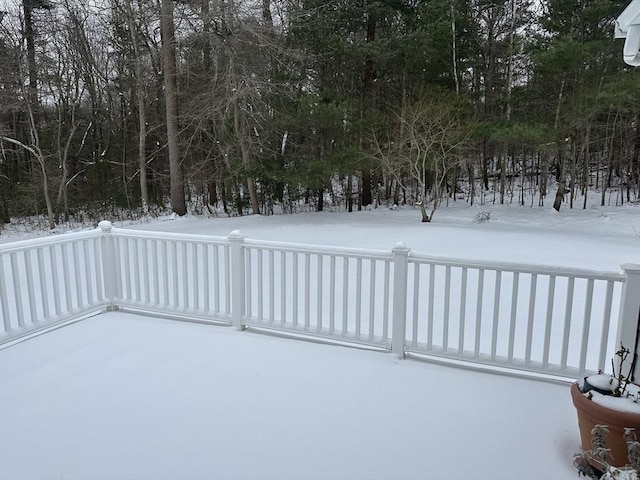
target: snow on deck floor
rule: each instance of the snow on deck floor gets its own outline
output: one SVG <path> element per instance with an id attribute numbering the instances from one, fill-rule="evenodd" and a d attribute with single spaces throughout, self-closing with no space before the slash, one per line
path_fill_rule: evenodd
<path id="1" fill-rule="evenodd" d="M 477 372 L 398 358 L 392 354 L 285 339 L 222 327 L 190 324 L 115 312 L 103 314 L 0 350 L 0 480 L 95 479 L 115 480 L 252 479 L 577 479 L 571 467 L 571 455 L 579 449 L 577 422 L 567 386 Z"/>

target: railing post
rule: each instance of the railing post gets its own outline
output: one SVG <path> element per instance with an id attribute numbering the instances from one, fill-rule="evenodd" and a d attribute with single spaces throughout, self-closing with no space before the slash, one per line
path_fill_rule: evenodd
<path id="1" fill-rule="evenodd" d="M 408 276 L 408 257 L 410 250 L 404 243 L 400 242 L 392 249 L 394 268 L 393 291 L 392 320 L 392 352 L 403 358 L 405 354 L 406 318 L 406 309 Z"/>
<path id="2" fill-rule="evenodd" d="M 115 240 L 110 233 L 113 227 L 110 221 L 104 220 L 98 223 L 98 227 L 104 234 L 102 238 L 102 263 L 103 281 L 105 296 L 109 303 L 108 310 L 112 311 L 117 310 L 116 299 L 118 290 L 117 285 L 117 278 L 116 269 L 120 259 L 116 259 L 115 248 Z"/>
<path id="3" fill-rule="evenodd" d="M 622 290 L 618 327 L 616 341 L 616 350 L 622 344 L 631 351 L 631 360 L 635 359 L 635 367 L 631 378 L 638 382 L 640 378 L 640 351 L 638 351 L 638 336 L 640 317 L 640 265 L 636 264 L 624 264 L 620 266 L 625 275 L 625 279 Z"/>
<path id="4" fill-rule="evenodd" d="M 232 325 L 239 330 L 245 329 L 242 322 L 245 312 L 245 267 L 243 245 L 245 237 L 240 231 L 234 230 L 228 237 L 231 247 L 231 309 Z"/>

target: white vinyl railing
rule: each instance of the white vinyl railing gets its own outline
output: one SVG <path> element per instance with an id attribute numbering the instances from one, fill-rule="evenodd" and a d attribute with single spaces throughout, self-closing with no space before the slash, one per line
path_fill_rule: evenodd
<path id="1" fill-rule="evenodd" d="M 107 233 L 103 258 L 106 283 L 113 308 L 124 308 L 150 313 L 157 313 L 206 322 L 231 323 L 230 281 L 232 269 L 230 263 L 230 243 L 227 238 L 165 233 L 161 234 L 109 228 L 104 226 Z"/>
<path id="2" fill-rule="evenodd" d="M 0 245 L 0 318 L 1 322 L 0 339 L 13 338 L 53 324 L 102 309 L 111 302 L 105 294 L 101 259 L 105 237 L 101 229 L 40 239 L 22 241 Z"/>
<path id="3" fill-rule="evenodd" d="M 226 237 L 136 231 L 113 228 L 109 222 L 102 222 L 97 230 L 0 245 L 0 343 L 10 343 L 35 332 L 69 322 L 103 310 L 120 309 L 198 322 L 231 324 L 240 329 L 254 328 L 372 346 L 404 355 L 572 378 L 587 372 L 604 369 L 620 341 L 633 347 L 640 308 L 640 265 L 622 265 L 623 273 L 501 263 L 477 263 L 417 254 L 400 243 L 388 251 L 327 247 L 247 240 L 237 231 Z"/>
<path id="4" fill-rule="evenodd" d="M 596 272 L 587 270 L 511 264 L 462 262 L 454 259 L 439 259 L 416 254 L 409 257 L 408 294 L 411 311 L 407 323 L 408 330 L 406 348 L 409 353 L 436 355 L 545 373 L 573 376 L 589 370 L 605 369 L 616 345 L 617 325 L 622 287 L 626 278 L 624 274 Z M 630 346 L 635 340 L 635 336 L 624 343 Z"/>

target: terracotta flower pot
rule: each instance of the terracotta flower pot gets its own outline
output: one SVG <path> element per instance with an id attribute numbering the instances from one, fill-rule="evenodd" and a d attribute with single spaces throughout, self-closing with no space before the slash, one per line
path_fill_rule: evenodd
<path id="1" fill-rule="evenodd" d="M 617 467 L 628 465 L 627 446 L 623 436 L 625 428 L 636 428 L 636 435 L 640 436 L 640 414 L 618 411 L 600 405 L 586 397 L 580 392 L 576 382 L 571 387 L 571 394 L 574 406 L 576 407 L 583 451 L 591 450 L 591 431 L 596 424 L 607 425 L 609 432 L 606 445 L 611 451 L 612 458 L 610 464 Z M 601 468 L 600 464 L 595 467 Z"/>

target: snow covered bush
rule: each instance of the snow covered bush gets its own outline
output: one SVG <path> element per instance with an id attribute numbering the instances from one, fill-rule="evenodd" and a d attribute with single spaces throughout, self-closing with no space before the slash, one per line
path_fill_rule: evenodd
<path id="1" fill-rule="evenodd" d="M 490 221 L 491 213 L 490 211 L 481 211 L 476 214 L 476 215 L 473 221 L 473 223 L 482 224 L 480 223 L 485 223 Z"/>
<path id="2" fill-rule="evenodd" d="M 574 455 L 573 464 L 578 471 L 579 476 L 583 476 L 596 479 L 605 480 L 640 480 L 640 442 L 638 442 L 634 429 L 630 428 L 625 429 L 624 437 L 627 444 L 628 458 L 628 465 L 624 467 L 617 467 L 610 465 L 611 455 L 610 450 L 606 446 L 607 436 L 609 431 L 606 425 L 596 425 L 592 431 L 592 449 Z M 601 470 L 596 469 L 591 465 L 595 464 L 603 466 Z"/>

